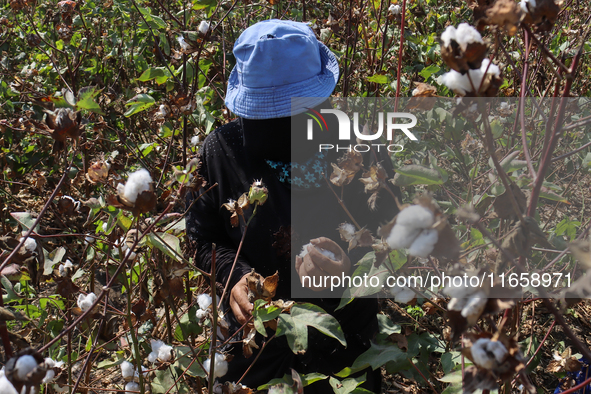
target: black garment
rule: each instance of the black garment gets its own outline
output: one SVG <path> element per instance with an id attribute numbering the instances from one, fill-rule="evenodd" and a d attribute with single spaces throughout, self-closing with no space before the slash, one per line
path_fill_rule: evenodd
<path id="1" fill-rule="evenodd" d="M 253 268 L 265 277 L 278 271 L 280 277 L 276 298 L 290 299 L 292 282 L 299 284 L 290 248 L 284 241 L 293 241 L 292 250 L 299 250 L 313 238 L 325 236 L 339 243 L 345 252 L 348 245 L 340 240 L 337 228 L 339 224 L 350 220 L 338 203 L 334 195 L 327 186 L 312 189 L 298 190 L 287 182 L 281 182 L 267 160 L 290 161 L 290 118 L 260 121 L 235 120 L 211 133 L 205 140 L 200 152 L 201 166 L 198 173 L 211 185 L 217 183 L 216 187 L 198 199 L 189 212 L 187 220 L 188 237 L 195 249 L 197 266 L 206 271 L 211 269 L 211 244 L 216 243 L 216 279 L 223 284 L 230 279 L 230 288 Z M 370 346 L 370 340 L 377 330 L 378 305 L 376 299 L 359 299 L 336 311 L 340 299 L 315 299 L 308 300 L 332 314 L 340 322 L 349 346 L 344 348 L 335 340 L 310 329 L 308 351 L 302 356 L 295 356 L 288 347 L 284 337 L 276 338 L 266 347 L 257 364 L 242 382 L 254 388 L 276 377 L 281 377 L 293 368 L 302 373 L 316 372 L 332 374 L 353 363 L 356 357 Z M 230 222 L 230 212 L 221 205 L 231 199 L 237 200 L 243 192 L 248 192 L 253 180 L 262 180 L 268 190 L 268 200 L 259 208 L 249 226 L 235 270 L 229 273 L 242 235 L 241 226 L 232 229 Z M 392 198 L 386 191 L 380 192 L 379 212 L 371 212 L 367 206 L 368 194 L 364 193 L 363 184 L 356 179 L 345 190 L 345 203 L 356 219 L 375 233 L 377 226 L 393 218 L 398 210 Z M 237 381 L 254 358 L 243 359 L 241 346 L 236 346 L 228 374 L 222 380 Z M 391 163 L 385 152 L 379 156 L 371 152 L 363 157 L 366 168 L 379 157 L 389 176 L 393 175 Z M 380 392 L 379 370 L 368 374 L 366 388 Z M 313 224 L 297 230 L 291 229 L 292 207 L 300 220 L 304 219 Z M 332 391 L 327 381 L 310 385 L 307 394 L 315 389 Z M 355 252 L 350 254 L 352 265 L 369 250 Z M 327 158 L 330 177 L 330 162 L 336 162 L 336 155 L 330 154 Z M 231 317 L 230 325 L 234 330 L 240 326 Z M 253 211 L 250 207 L 245 214 L 248 219 Z M 188 204 L 192 203 L 194 196 L 189 196 Z"/>

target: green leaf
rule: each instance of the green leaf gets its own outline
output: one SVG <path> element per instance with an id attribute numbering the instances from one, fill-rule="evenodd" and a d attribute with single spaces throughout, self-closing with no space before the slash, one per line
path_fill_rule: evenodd
<path id="1" fill-rule="evenodd" d="M 342 308 L 354 298 L 366 296 L 375 294 L 382 290 L 384 282 L 390 273 L 386 267 L 382 265 L 378 267 L 374 267 L 375 258 L 375 254 L 373 251 L 366 254 L 357 264 L 358 266 L 351 277 L 351 287 L 346 289 L 343 293 L 338 309 Z M 354 278 L 356 277 L 363 278 L 359 286 L 354 285 L 356 282 Z M 376 277 L 378 282 L 377 286 L 372 286 L 371 283 L 373 277 Z"/>
<path id="2" fill-rule="evenodd" d="M 200 377 L 205 378 L 206 374 L 194 357 L 193 354 L 188 346 L 174 346 L 175 354 L 175 361 L 174 366 L 179 368 L 186 372 L 187 375 L 194 377 Z"/>
<path id="3" fill-rule="evenodd" d="M 306 325 L 298 324 L 289 314 L 280 314 L 278 317 L 278 322 L 276 334 L 277 337 L 285 335 L 289 346 L 292 351 L 297 354 L 302 352 L 302 354 L 306 351 L 307 347 L 308 334 Z"/>
<path id="4" fill-rule="evenodd" d="M 13 289 L 12 283 L 3 275 L 0 275 L 0 282 L 5 290 L 7 294 L 2 296 L 3 298 L 3 302 L 6 303 L 17 300 L 21 300 L 21 297 L 17 295 Z"/>
<path id="5" fill-rule="evenodd" d="M 144 82 L 149 81 L 154 79 L 158 85 L 165 83 L 170 77 L 170 72 L 161 67 L 156 68 L 152 67 L 143 72 L 141 76 L 138 79 L 139 81 Z"/>
<path id="6" fill-rule="evenodd" d="M 65 255 L 66 251 L 65 247 L 60 247 L 53 251 L 53 258 L 50 257 L 50 253 L 45 256 L 44 270 L 43 275 L 51 275 L 56 264 L 60 263 Z M 44 254 L 47 253 L 44 248 L 43 250 Z"/>
<path id="7" fill-rule="evenodd" d="M 407 360 L 407 354 L 393 344 L 380 345 L 372 343 L 371 347 L 366 351 L 356 358 L 352 366 L 345 368 L 337 373 L 336 376 L 341 377 L 347 377 L 366 368 L 370 367 L 374 370 L 391 361 L 401 362 Z"/>
<path id="8" fill-rule="evenodd" d="M 254 326 L 258 332 L 262 335 L 266 337 L 267 335 L 266 330 L 263 323 L 272 320 L 276 318 L 280 315 L 282 310 L 276 306 L 272 306 L 265 307 L 266 302 L 263 300 L 258 300 L 255 302 L 255 306 L 252 313 L 254 320 Z"/>
<path id="9" fill-rule="evenodd" d="M 113 367 L 119 365 L 125 361 L 125 357 L 123 352 L 115 352 L 115 354 L 110 358 L 97 363 L 96 367 L 100 369 L 105 369 Z"/>
<path id="10" fill-rule="evenodd" d="M 445 183 L 447 179 L 447 173 L 420 165 L 413 164 L 404 166 L 395 170 L 397 174 L 394 178 L 393 183 L 398 186 L 421 185 L 439 185 Z"/>
<path id="11" fill-rule="evenodd" d="M 305 387 L 309 385 L 318 381 L 326 379 L 328 376 L 325 375 L 320 373 L 310 373 L 308 374 L 304 374 L 300 375 L 300 377 L 302 381 L 302 386 Z"/>
<path id="12" fill-rule="evenodd" d="M 36 218 L 33 217 L 31 213 L 27 212 L 14 212 L 10 214 L 23 228 L 23 230 L 29 230 L 33 225 L 36 219 Z M 37 232 L 39 231 L 39 224 L 37 224 L 34 231 Z"/>
<path id="13" fill-rule="evenodd" d="M 154 105 L 155 101 L 150 95 L 146 94 L 138 94 L 127 102 L 125 105 L 130 107 L 124 114 L 125 117 L 129 117 L 137 113 L 141 112 Z"/>
<path id="14" fill-rule="evenodd" d="M 97 90 L 96 87 L 84 87 L 79 90 L 78 95 L 78 100 L 76 106 L 78 110 L 87 110 L 101 115 L 105 114 L 101 109 L 97 102 L 96 103 L 95 98 L 100 92 L 100 90 Z"/>
<path id="15" fill-rule="evenodd" d="M 180 256 L 182 256 L 179 239 L 174 235 L 162 232 L 154 232 L 156 233 L 151 233 L 146 236 L 149 244 L 157 248 L 163 252 L 170 257 L 180 261 Z"/>
<path id="16" fill-rule="evenodd" d="M 308 332 L 307 327 L 310 326 L 315 328 L 322 333 L 328 336 L 336 339 L 344 346 L 346 346 L 346 341 L 342 330 L 337 320 L 332 316 L 316 305 L 306 303 L 292 306 L 289 314 L 283 313 L 278 316 L 278 325 L 276 333 L 278 337 L 284 335 L 286 336 L 288 343 L 294 353 L 303 353 L 307 349 L 308 341 Z"/>
<path id="17" fill-rule="evenodd" d="M 353 393 L 358 386 L 365 382 L 366 378 L 366 373 L 358 377 L 345 379 L 346 380 L 341 381 L 333 377 L 330 377 L 329 382 L 332 387 L 335 394 L 346 394 Z"/>
<path id="18" fill-rule="evenodd" d="M 381 75 L 377 74 L 370 77 L 367 77 L 367 81 L 370 82 L 372 82 L 380 84 L 387 84 L 389 81 L 389 79 L 387 75 Z"/>
<path id="19" fill-rule="evenodd" d="M 430 65 L 430 66 L 423 68 L 419 73 L 420 77 L 421 75 L 426 81 L 431 75 L 435 74 L 440 71 L 440 67 L 439 67 L 435 65 Z"/>

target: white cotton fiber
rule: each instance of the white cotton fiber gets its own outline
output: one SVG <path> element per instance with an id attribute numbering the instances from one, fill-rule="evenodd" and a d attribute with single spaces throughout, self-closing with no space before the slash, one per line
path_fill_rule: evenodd
<path id="1" fill-rule="evenodd" d="M 413 228 L 417 228 L 422 229 L 427 228 L 432 226 L 434 222 L 434 215 L 432 211 L 422 206 L 418 205 L 412 205 L 402 210 L 398 215 L 396 219 L 396 224 L 406 226 Z"/>
<path id="2" fill-rule="evenodd" d="M 406 225 L 395 224 L 386 240 L 387 243 L 391 249 L 396 249 L 409 248 L 412 244 L 421 231 L 421 229 L 410 227 L 404 226 Z"/>
<path id="3" fill-rule="evenodd" d="M 485 293 L 482 291 L 478 291 L 467 300 L 464 307 L 462 308 L 461 315 L 466 318 L 469 316 L 480 316 L 486 305 L 488 300 Z"/>
<path id="4" fill-rule="evenodd" d="M 121 365 L 122 377 L 124 378 L 128 378 L 135 377 L 139 376 L 134 366 L 131 362 L 127 361 L 123 361 Z"/>
<path id="5" fill-rule="evenodd" d="M 438 234 L 437 230 L 433 229 L 428 229 L 422 231 L 413 242 L 409 249 L 409 254 L 414 256 L 426 258 L 429 256 L 438 240 Z"/>
<path id="6" fill-rule="evenodd" d="M 172 346 L 166 345 L 163 341 L 151 339 L 151 343 L 152 351 L 149 355 L 148 360 L 153 363 L 157 360 L 164 362 L 170 361 L 172 354 Z"/>
<path id="7" fill-rule="evenodd" d="M 444 32 L 441 36 L 441 40 L 446 47 L 451 45 L 452 40 L 456 42 L 460 47 L 462 51 L 466 51 L 467 47 L 470 43 L 478 42 L 483 43 L 482 37 L 478 31 L 473 27 L 466 23 L 459 24 L 457 29 L 453 26 L 448 26 Z"/>
<path id="8" fill-rule="evenodd" d="M 353 237 L 355 233 L 356 229 L 354 225 L 350 223 L 344 222 L 346 223 L 343 223 L 339 226 L 339 230 L 347 240 Z"/>
<path id="9" fill-rule="evenodd" d="M 129 177 L 123 189 L 123 195 L 125 199 L 134 204 L 139 194 L 145 191 L 149 191 L 151 183 L 153 182 L 149 172 L 145 169 L 141 169 L 132 173 Z M 118 185 L 118 192 L 120 189 Z"/>
<path id="10" fill-rule="evenodd" d="M 128 382 L 125 386 L 125 390 L 128 391 L 140 391 L 139 388 L 140 388 L 138 383 L 132 382 Z"/>
<path id="11" fill-rule="evenodd" d="M 1 376 L 0 379 L 0 394 L 19 394 L 12 384 L 5 376 Z"/>
<path id="12" fill-rule="evenodd" d="M 490 370 L 496 366 L 496 360 L 494 355 L 488 353 L 487 349 L 487 345 L 492 341 L 487 338 L 480 338 L 473 344 L 471 348 L 471 352 L 474 363 L 480 367 Z"/>
<path id="13" fill-rule="evenodd" d="M 199 33 L 203 34 L 204 35 L 208 32 L 210 28 L 210 24 L 207 21 L 203 20 L 204 21 L 201 21 L 199 26 L 198 29 Z"/>
<path id="14" fill-rule="evenodd" d="M 475 91 L 479 89 L 485 75 L 493 75 L 500 78 L 500 70 L 498 66 L 490 63 L 489 59 L 483 59 L 480 69 L 469 70 L 468 73 L 463 75 L 455 70 L 451 70 L 451 71 L 442 75 L 438 78 L 438 82 L 447 86 L 448 88 L 461 95 L 466 95 L 466 93 Z M 468 78 L 468 74 L 470 75 L 470 79 Z M 470 82 L 471 79 L 472 85 Z"/>
<path id="15" fill-rule="evenodd" d="M 27 381 L 27 375 L 36 368 L 38 364 L 34 357 L 30 355 L 26 355 L 19 357 L 14 367 L 15 371 L 15 374 L 18 379 L 22 381 Z"/>
<path id="16" fill-rule="evenodd" d="M 221 377 L 225 375 L 228 370 L 228 363 L 223 355 L 216 353 L 215 358 L 214 377 Z M 210 366 L 211 358 L 207 358 L 203 364 L 204 368 L 209 375 L 210 372 Z"/>
<path id="17" fill-rule="evenodd" d="M 80 309 L 84 312 L 90 309 L 94 303 L 96 301 L 97 297 L 94 293 L 91 292 L 86 295 L 82 294 L 80 294 L 77 300 L 77 304 Z"/>
<path id="18" fill-rule="evenodd" d="M 208 294 L 202 293 L 204 294 L 200 294 L 197 298 L 197 302 L 200 308 L 200 309 L 204 310 L 208 309 L 212 302 L 212 297 Z"/>
<path id="19" fill-rule="evenodd" d="M 23 247 L 24 245 L 25 250 L 29 252 L 33 252 L 36 250 L 37 246 L 37 244 L 34 238 L 28 237 L 25 241 Z M 21 242 L 22 241 L 24 237 L 19 238 L 19 242 Z"/>
<path id="20" fill-rule="evenodd" d="M 178 38 L 177 36 L 177 40 L 179 44 L 183 50 L 188 50 L 190 47 L 191 46 L 187 43 L 182 35 L 181 34 Z"/>

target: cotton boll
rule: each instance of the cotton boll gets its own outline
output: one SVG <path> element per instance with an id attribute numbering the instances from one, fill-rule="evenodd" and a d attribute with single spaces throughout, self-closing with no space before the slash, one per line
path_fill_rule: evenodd
<path id="1" fill-rule="evenodd" d="M 23 245 L 26 251 L 33 252 L 35 251 L 37 247 L 37 243 L 34 238 L 29 237 L 25 239 L 24 245 Z M 24 237 L 19 238 L 19 242 L 21 242 L 22 241 Z"/>
<path id="2" fill-rule="evenodd" d="M 407 248 L 411 246 L 414 241 L 421 231 L 422 230 L 398 224 L 395 224 L 386 240 L 387 243 L 391 249 L 398 249 Z"/>
<path id="3" fill-rule="evenodd" d="M 448 304 L 448 310 L 458 311 L 462 311 L 465 305 L 466 305 L 467 299 L 465 298 L 452 298 Z"/>
<path id="4" fill-rule="evenodd" d="M 19 380 L 24 381 L 27 379 L 27 375 L 36 368 L 38 364 L 34 357 L 30 355 L 26 355 L 19 357 L 14 367 L 16 376 Z"/>
<path id="5" fill-rule="evenodd" d="M 122 377 L 125 378 L 131 378 L 135 376 L 139 376 L 136 371 L 134 366 L 131 362 L 127 361 L 124 361 L 121 365 Z"/>
<path id="6" fill-rule="evenodd" d="M 64 362 L 62 361 L 57 362 L 54 360 L 50 358 L 45 358 L 45 365 L 49 368 L 62 368 L 62 367 L 64 364 Z"/>
<path id="7" fill-rule="evenodd" d="M 168 362 L 171 358 L 172 347 L 166 344 L 160 340 L 156 340 L 152 339 L 151 342 L 152 351 L 148 358 L 150 362 L 155 362 L 156 358 L 163 362 Z"/>
<path id="8" fill-rule="evenodd" d="M 471 69 L 468 73 L 464 75 L 454 70 L 451 71 L 442 75 L 438 78 L 438 82 L 447 86 L 448 88 L 461 95 L 467 95 L 465 93 L 477 91 L 481 86 L 483 78 L 487 75 L 492 75 L 496 77 L 500 77 L 500 70 L 498 66 L 491 63 L 486 57 L 482 62 L 480 69 Z M 470 77 L 468 78 L 469 73 Z"/>
<path id="9" fill-rule="evenodd" d="M 450 25 L 446 29 L 441 35 L 441 39 L 445 47 L 446 46 L 447 47 L 451 45 L 451 40 L 456 40 L 456 29 L 455 27 Z"/>
<path id="10" fill-rule="evenodd" d="M 397 15 L 401 14 L 401 9 L 400 5 L 391 4 L 388 10 L 388 11 L 390 14 Z"/>
<path id="11" fill-rule="evenodd" d="M 470 316 L 480 316 L 482 312 L 486 306 L 487 302 L 486 294 L 482 291 L 478 291 L 466 301 L 465 305 L 461 313 L 463 317 L 467 318 Z"/>
<path id="12" fill-rule="evenodd" d="M 0 394 L 19 394 L 10 381 L 4 376 L 0 377 Z"/>
<path id="13" fill-rule="evenodd" d="M 182 35 L 181 34 L 178 38 L 177 36 L 177 40 L 183 51 L 184 50 L 188 50 L 190 47 L 191 46 L 187 43 Z"/>
<path id="14" fill-rule="evenodd" d="M 106 222 L 104 222 L 101 227 L 102 231 L 105 232 L 108 230 L 108 223 Z M 120 183 L 118 186 L 119 188 Z"/>
<path id="15" fill-rule="evenodd" d="M 212 297 L 208 294 L 202 293 L 204 294 L 200 294 L 197 298 L 197 302 L 200 308 L 200 309 L 204 310 L 204 311 L 208 309 L 212 302 Z"/>
<path id="16" fill-rule="evenodd" d="M 48 369 L 45 376 L 42 381 L 43 385 L 44 384 L 51 382 L 55 377 L 55 371 L 52 369 Z"/>
<path id="17" fill-rule="evenodd" d="M 447 295 L 454 298 L 463 299 L 467 300 L 467 298 L 475 291 L 471 286 L 467 286 L 466 283 L 467 281 L 469 283 L 471 276 L 467 276 L 466 282 L 462 276 L 455 276 L 450 278 L 449 285 L 442 291 Z M 457 287 L 456 284 L 461 284 Z M 460 280 L 456 280 L 457 277 Z"/>
<path id="18" fill-rule="evenodd" d="M 80 309 L 84 312 L 90 309 L 94 303 L 96 301 L 97 297 L 94 293 L 90 292 L 92 293 L 88 293 L 88 295 L 80 294 L 77 300 L 77 304 Z"/>
<path id="19" fill-rule="evenodd" d="M 473 27 L 466 23 L 461 23 L 456 30 L 456 41 L 460 46 L 463 51 L 466 51 L 468 45 L 475 42 L 483 43 L 482 37 L 479 32 Z"/>
<path id="20" fill-rule="evenodd" d="M 199 33 L 203 34 L 204 35 L 208 32 L 210 28 L 210 24 L 206 21 L 204 20 L 203 22 L 202 20 L 198 28 Z"/>
<path id="21" fill-rule="evenodd" d="M 202 309 L 198 309 L 196 312 L 196 316 L 198 320 L 202 320 L 204 318 L 208 315 L 207 311 Z"/>
<path id="22" fill-rule="evenodd" d="M 297 256 L 303 259 L 308 253 L 308 248 L 309 246 L 313 246 L 312 243 L 308 243 L 303 246 L 301 251 L 299 255 Z"/>
<path id="23" fill-rule="evenodd" d="M 95 242 L 95 238 L 90 236 L 86 236 L 84 242 L 85 240 L 85 244 L 91 244 Z"/>
<path id="24" fill-rule="evenodd" d="M 433 250 L 434 246 L 438 240 L 438 234 L 437 230 L 433 229 L 429 229 L 421 232 L 417 238 L 413 242 L 409 249 L 409 254 L 414 256 L 426 258 Z"/>
<path id="25" fill-rule="evenodd" d="M 151 184 L 153 181 L 150 174 L 147 170 L 143 168 L 139 170 L 134 172 L 129 176 L 124 188 L 123 195 L 130 203 L 135 203 L 139 194 L 145 191 L 149 191 Z M 119 192 L 119 186 L 118 189 Z"/>
<path id="26" fill-rule="evenodd" d="M 508 352 L 504 344 L 498 341 L 490 341 L 487 345 L 487 351 L 493 354 L 496 360 L 499 364 L 503 363 L 505 359 L 508 354 Z"/>
<path id="27" fill-rule="evenodd" d="M 463 95 L 473 90 L 469 80 L 467 76 L 460 73 L 454 70 L 452 70 L 442 75 L 437 79 L 438 83 L 447 86 L 451 90 L 458 94 Z M 478 85 L 474 87 L 477 89 Z M 471 73 L 474 70 L 470 70 Z"/>
<path id="28" fill-rule="evenodd" d="M 408 303 L 413 300 L 416 296 L 416 294 L 411 288 L 407 287 L 403 287 L 402 290 L 395 295 L 395 301 L 401 303 Z"/>
<path id="29" fill-rule="evenodd" d="M 190 140 L 190 145 L 192 146 L 196 146 L 201 140 L 200 136 L 198 135 L 194 135 Z"/>
<path id="30" fill-rule="evenodd" d="M 223 355 L 216 353 L 215 358 L 214 374 L 214 378 L 223 376 L 227 373 L 228 369 L 228 363 Z M 210 369 L 211 358 L 207 358 L 203 364 L 205 370 L 209 375 Z"/>
<path id="31" fill-rule="evenodd" d="M 128 382 L 125 386 L 125 391 L 140 391 L 140 387 L 138 383 L 132 382 Z"/>
<path id="32" fill-rule="evenodd" d="M 395 284 L 394 286 L 390 288 L 390 293 L 394 296 L 398 295 L 404 288 L 405 287 L 399 286 Z"/>
<path id="33" fill-rule="evenodd" d="M 432 211 L 427 208 L 419 205 L 413 205 L 402 210 L 398 215 L 396 219 L 396 224 L 414 228 L 422 229 L 427 228 L 432 226 L 434 222 L 434 215 Z"/>
<path id="34" fill-rule="evenodd" d="M 340 225 L 338 229 L 340 233 L 344 236 L 346 240 L 348 240 L 354 237 L 356 229 L 354 225 L 350 223 L 345 222 Z"/>
<path id="35" fill-rule="evenodd" d="M 496 360 L 494 354 L 488 352 L 487 348 L 491 340 L 487 338 L 480 338 L 472 345 L 471 350 L 472 357 L 475 364 L 485 369 L 490 370 L 496 366 Z"/>

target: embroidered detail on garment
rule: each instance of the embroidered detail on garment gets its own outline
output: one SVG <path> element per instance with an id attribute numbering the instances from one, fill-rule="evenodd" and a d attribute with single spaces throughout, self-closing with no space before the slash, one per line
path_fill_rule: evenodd
<path id="1" fill-rule="evenodd" d="M 304 163 L 266 160 L 267 163 L 281 182 L 292 184 L 298 188 L 316 188 L 320 187 L 325 183 L 323 173 L 327 174 L 328 163 L 324 159 L 326 154 L 318 152 Z"/>

